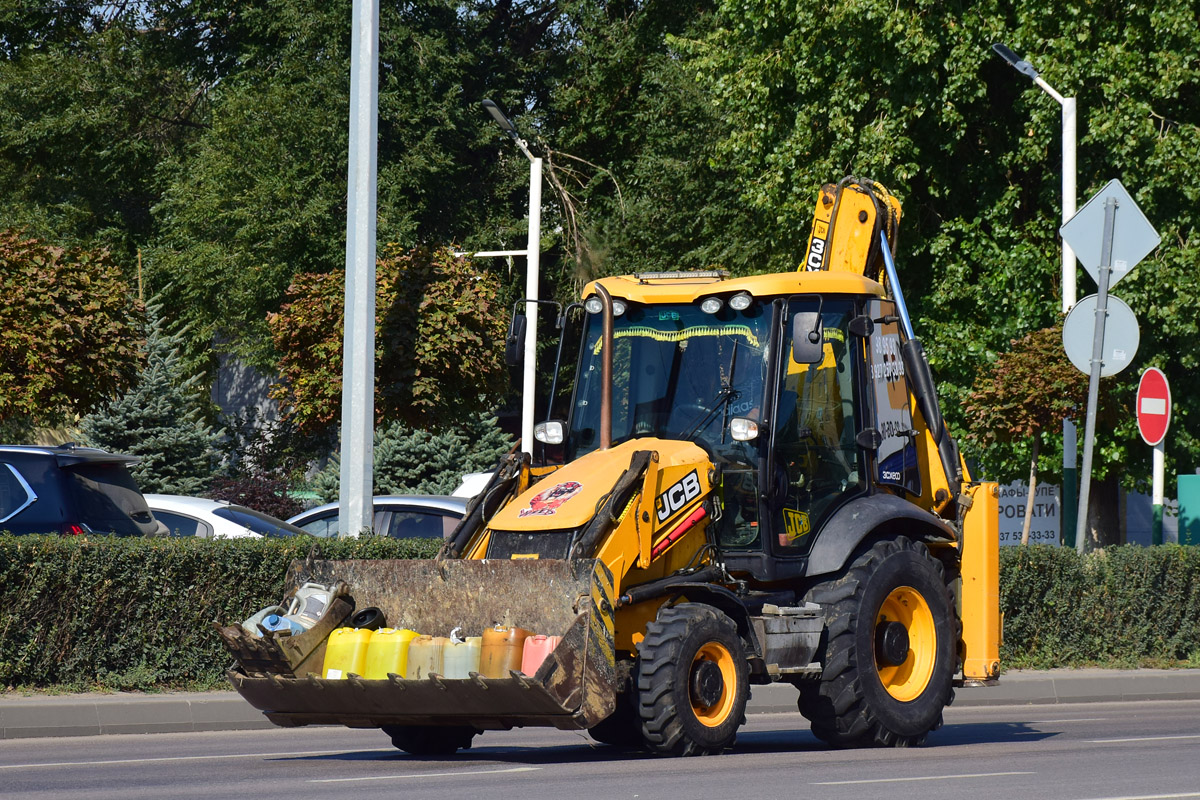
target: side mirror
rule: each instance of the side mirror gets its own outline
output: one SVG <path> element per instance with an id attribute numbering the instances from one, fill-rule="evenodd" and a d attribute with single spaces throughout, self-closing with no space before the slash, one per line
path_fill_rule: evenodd
<path id="1" fill-rule="evenodd" d="M 801 364 L 813 364 L 820 363 L 824 358 L 824 347 L 823 326 L 820 311 L 803 311 L 795 314 L 792 320 L 792 357 L 795 362 Z"/>
<path id="2" fill-rule="evenodd" d="M 511 367 L 520 366 L 523 359 L 527 320 L 525 314 L 514 313 L 505 342 L 505 363 Z"/>

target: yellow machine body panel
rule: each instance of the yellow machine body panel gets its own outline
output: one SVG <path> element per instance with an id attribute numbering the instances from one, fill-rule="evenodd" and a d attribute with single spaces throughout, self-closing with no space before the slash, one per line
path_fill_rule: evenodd
<path id="1" fill-rule="evenodd" d="M 1000 670 L 999 651 L 1001 635 L 999 584 L 999 492 L 997 483 L 985 482 L 968 487 L 971 506 L 965 513 L 961 559 L 961 599 L 962 639 L 964 647 L 963 678 L 969 682 L 990 682 L 998 679 Z"/>
<path id="2" fill-rule="evenodd" d="M 856 182 L 828 184 L 821 187 L 815 209 L 813 226 L 801 271 L 822 271 L 870 275 L 878 273 L 877 259 L 871 258 L 871 253 L 879 245 L 878 234 L 881 229 L 888 231 L 892 241 L 902 213 L 899 200 L 878 184 L 870 183 L 869 187 Z"/>
<path id="3" fill-rule="evenodd" d="M 875 281 L 849 272 L 831 273 L 797 273 L 768 274 L 721 280 L 717 278 L 701 277 L 692 278 L 683 273 L 682 277 L 670 279 L 645 278 L 637 276 L 625 276 L 602 278 L 585 286 L 582 294 L 585 298 L 595 294 L 595 284 L 600 283 L 615 297 L 646 304 L 688 303 L 713 294 L 729 296 L 742 292 L 758 297 L 798 294 L 840 294 L 885 296 L 884 287 Z"/>

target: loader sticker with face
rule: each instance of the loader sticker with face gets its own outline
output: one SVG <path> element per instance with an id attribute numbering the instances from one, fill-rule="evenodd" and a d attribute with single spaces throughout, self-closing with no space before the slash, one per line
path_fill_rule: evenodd
<path id="1" fill-rule="evenodd" d="M 559 506 L 579 493 L 582 488 L 582 484 L 574 481 L 565 481 L 555 485 L 534 496 L 530 501 L 529 507 L 519 510 L 518 517 L 539 516 L 549 516 L 555 514 Z"/>

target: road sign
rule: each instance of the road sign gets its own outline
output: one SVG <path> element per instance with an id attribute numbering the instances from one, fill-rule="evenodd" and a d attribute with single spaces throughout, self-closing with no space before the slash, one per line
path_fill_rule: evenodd
<path id="1" fill-rule="evenodd" d="M 1102 255 L 1102 235 L 1104 223 L 1106 198 L 1116 198 L 1119 211 L 1116 215 L 1112 241 L 1110 289 L 1160 243 L 1162 239 L 1118 179 L 1114 179 L 1092 197 L 1070 220 L 1060 227 L 1060 234 L 1098 285 Z"/>
<path id="2" fill-rule="evenodd" d="M 1140 331 L 1135 314 L 1126 303 L 1119 298 L 1109 295 L 1107 299 L 1107 316 L 1103 334 L 1103 344 L 1100 377 L 1108 377 L 1119 373 L 1131 364 L 1140 342 Z M 1096 321 L 1097 295 L 1089 295 L 1078 302 L 1068 314 L 1063 327 L 1063 338 L 1064 348 L 1071 363 L 1079 370 L 1090 375 Z"/>
<path id="3" fill-rule="evenodd" d="M 1159 369 L 1152 367 L 1144 371 L 1140 380 L 1137 395 L 1137 421 L 1139 432 L 1147 445 L 1156 446 L 1164 439 L 1170 422 L 1171 402 L 1169 385 L 1166 376 Z"/>

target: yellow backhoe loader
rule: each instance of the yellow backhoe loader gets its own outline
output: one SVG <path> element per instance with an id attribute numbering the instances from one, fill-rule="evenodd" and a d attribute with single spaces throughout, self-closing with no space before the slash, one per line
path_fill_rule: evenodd
<path id="1" fill-rule="evenodd" d="M 480 731 L 534 725 L 587 730 L 597 741 L 675 755 L 715 754 L 733 745 L 752 686 L 788 681 L 798 689 L 798 708 L 817 736 L 835 746 L 917 746 L 938 726 L 957 686 L 994 683 L 999 672 L 997 487 L 971 480 L 942 419 L 929 366 L 907 315 L 893 259 L 901 205 L 882 186 L 850 177 L 821 190 L 806 259 L 796 272 L 733 278 L 719 272 L 644 273 L 592 281 L 571 311 L 581 330 L 566 415 L 537 425 L 537 438 L 557 460 L 507 456 L 434 561 L 297 561 L 287 578 L 293 591 L 310 583 L 330 587 L 328 601 L 304 632 L 221 629 L 236 662 L 228 674 L 236 690 L 277 725 L 333 724 L 380 728 L 408 753 L 448 753 L 466 747 Z M 444 637 L 457 628 L 466 637 L 507 625 L 562 638 L 537 667 L 452 678 L 434 671 L 415 677 L 323 671 L 333 633 L 366 607 L 379 610 L 391 627 Z"/>

